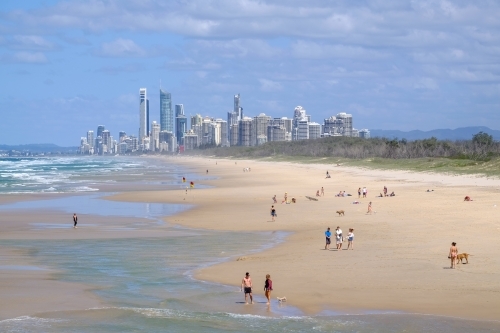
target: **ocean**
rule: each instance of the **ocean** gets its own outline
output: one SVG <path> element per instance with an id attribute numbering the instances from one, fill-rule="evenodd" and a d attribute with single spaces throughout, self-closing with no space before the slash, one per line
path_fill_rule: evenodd
<path id="1" fill-rule="evenodd" d="M 283 233 L 220 232 L 182 228 L 168 224 L 168 218 L 165 226 L 175 231 L 175 236 L 159 238 L 52 240 L 1 240 L 0 245 L 11 248 L 28 250 L 35 264 L 29 267 L 0 267 L 0 273 L 5 269 L 58 270 L 57 279 L 95 286 L 95 293 L 107 306 L 75 311 L 55 311 L 21 316 L 0 321 L 0 332 L 264 332 L 488 332 L 500 332 L 500 323 L 395 312 L 369 312 L 353 315 L 325 311 L 314 315 L 306 315 L 293 305 L 293 300 L 280 306 L 276 301 L 267 309 L 264 297 L 257 296 L 255 305 L 244 305 L 238 281 L 229 286 L 199 281 L 193 278 L 193 272 L 199 268 L 250 253 L 264 250 L 282 242 L 287 235 Z M 124 187 L 137 188 L 183 188 L 181 177 L 189 171 L 156 159 L 142 158 L 87 158 L 0 159 L 1 194 L 50 192 L 60 193 L 42 201 L 28 201 L 0 205 L 0 213 L 11 210 L 20 211 L 46 209 L 70 213 L 84 209 L 86 214 L 102 216 L 122 216 L 152 220 L 156 223 L 165 223 L 161 218 L 190 208 L 186 205 L 147 203 L 125 203 L 103 200 L 102 197 Z M 32 222 L 32 229 L 72 228 L 66 225 Z M 203 182 L 204 176 L 191 174 L 198 181 Z"/>

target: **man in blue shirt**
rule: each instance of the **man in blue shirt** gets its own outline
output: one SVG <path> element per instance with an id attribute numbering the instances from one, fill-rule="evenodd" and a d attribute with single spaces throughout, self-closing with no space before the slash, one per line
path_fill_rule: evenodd
<path id="1" fill-rule="evenodd" d="M 330 228 L 327 228 L 327 231 L 325 231 L 326 241 L 325 250 L 329 250 L 330 248 L 331 239 L 331 235 Z"/>

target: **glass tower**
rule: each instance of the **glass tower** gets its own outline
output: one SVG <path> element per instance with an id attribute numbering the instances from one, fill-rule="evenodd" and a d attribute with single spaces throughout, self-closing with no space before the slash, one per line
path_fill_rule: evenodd
<path id="1" fill-rule="evenodd" d="M 171 94 L 164 90 L 160 89 L 160 127 L 161 131 L 165 131 L 174 132 L 174 115 L 172 107 L 172 103 Z"/>

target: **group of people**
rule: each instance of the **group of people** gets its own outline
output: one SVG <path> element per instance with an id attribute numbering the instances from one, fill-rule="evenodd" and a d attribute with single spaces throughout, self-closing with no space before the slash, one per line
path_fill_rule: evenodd
<path id="1" fill-rule="evenodd" d="M 361 186 L 359 189 L 358 187 L 358 198 L 361 198 L 361 194 L 362 195 L 364 199 L 365 197 L 366 199 L 367 195 L 368 192 L 366 187 L 363 187 L 361 190 Z"/>
<path id="2" fill-rule="evenodd" d="M 380 193 L 379 197 L 391 197 L 395 196 L 395 192 L 394 191 L 389 194 L 388 195 L 388 190 L 386 186 L 385 185 L 383 189 L 383 193 L 384 194 Z"/>
<path id="3" fill-rule="evenodd" d="M 343 249 L 342 248 L 342 247 L 344 239 L 342 229 L 338 226 L 335 231 L 336 244 L 336 248 L 338 251 Z M 353 234 L 354 229 L 350 227 L 347 237 L 348 245 L 347 250 L 351 249 L 352 251 L 353 249 L 354 233 Z M 325 246 L 325 250 L 329 250 L 330 248 L 332 233 L 329 226 L 325 232 L 326 241 Z"/>
<path id="4" fill-rule="evenodd" d="M 321 190 L 317 190 L 316 195 L 317 197 L 324 196 L 324 189 L 325 188 L 321 187 Z"/>
<path id="5" fill-rule="evenodd" d="M 245 304 L 249 304 L 248 302 L 248 298 L 250 299 L 250 303 L 254 305 L 253 299 L 253 295 L 252 291 L 253 287 L 253 283 L 249 272 L 246 272 L 245 276 L 242 280 L 241 285 L 241 289 L 244 293 L 245 299 Z M 267 300 L 267 305 L 270 305 L 271 291 L 272 293 L 273 287 L 273 282 L 272 282 L 270 274 L 266 274 L 266 279 L 264 284 L 264 288 L 265 296 Z"/>
<path id="6" fill-rule="evenodd" d="M 343 197 L 352 196 L 352 195 L 347 193 L 344 191 L 339 191 L 339 193 L 334 196 L 337 197 Z"/>

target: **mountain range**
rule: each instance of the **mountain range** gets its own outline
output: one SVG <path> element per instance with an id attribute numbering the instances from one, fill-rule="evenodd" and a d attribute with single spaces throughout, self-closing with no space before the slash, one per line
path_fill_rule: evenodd
<path id="1" fill-rule="evenodd" d="M 494 140 L 500 141 L 500 130 L 493 130 L 484 126 L 476 126 L 474 127 L 466 127 L 454 129 L 437 129 L 428 131 L 414 130 L 410 131 L 388 130 L 379 130 L 381 129 L 370 130 L 371 137 L 381 137 L 391 139 L 396 138 L 410 140 L 419 140 L 434 137 L 440 140 L 471 140 L 474 134 L 476 134 L 481 131 L 492 135 Z"/>

